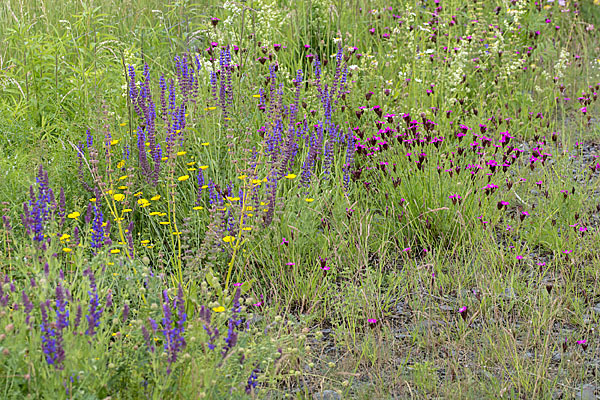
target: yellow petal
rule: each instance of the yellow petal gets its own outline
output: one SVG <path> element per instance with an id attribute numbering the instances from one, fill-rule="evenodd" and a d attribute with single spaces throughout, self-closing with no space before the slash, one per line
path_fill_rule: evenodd
<path id="1" fill-rule="evenodd" d="M 225 307 L 221 306 L 220 306 L 213 308 L 213 311 L 219 313 L 223 312 L 225 311 Z"/>

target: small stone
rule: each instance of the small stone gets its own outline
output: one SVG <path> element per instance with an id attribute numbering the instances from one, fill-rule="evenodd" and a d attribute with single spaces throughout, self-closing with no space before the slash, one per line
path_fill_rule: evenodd
<path id="1" fill-rule="evenodd" d="M 577 400 L 597 400 L 598 398 L 595 394 L 595 390 L 596 390 L 595 386 L 590 384 L 586 384 L 582 386 L 581 390 L 578 390 L 576 397 Z"/>
<path id="2" fill-rule="evenodd" d="M 313 395 L 313 400 L 341 400 L 341 395 L 335 391 L 331 390 L 324 390 L 324 391 L 317 393 Z"/>
<path id="3" fill-rule="evenodd" d="M 503 293 L 503 297 L 504 297 L 507 299 L 513 299 L 516 297 L 513 289 L 509 287 L 505 289 Z"/>
<path id="4" fill-rule="evenodd" d="M 554 363 L 560 363 L 562 360 L 562 356 L 560 352 L 556 352 L 552 354 L 551 361 Z"/>

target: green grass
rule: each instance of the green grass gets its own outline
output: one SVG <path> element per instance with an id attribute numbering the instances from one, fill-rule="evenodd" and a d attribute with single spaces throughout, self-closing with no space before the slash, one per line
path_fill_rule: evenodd
<path id="1" fill-rule="evenodd" d="M 248 2 L 62 1 L 54 3 L 10 0 L 0 6 L 0 202 L 4 218 L 0 234 L 0 376 L 2 398 L 316 398 L 329 389 L 346 398 L 572 398 L 591 385 L 599 392 L 600 259 L 598 255 L 600 144 L 599 120 L 600 56 L 597 46 L 600 6 L 590 1 L 577 6 L 527 2 L 441 0 L 437 12 L 433 1 L 256 1 Z M 182 90 L 179 60 L 185 55 L 195 81 Z M 166 88 L 166 115 L 161 105 L 161 75 L 174 88 L 172 109 Z M 140 101 L 145 81 L 157 114 L 139 112 L 152 104 Z M 130 65 L 139 97 L 131 96 Z M 315 75 L 314 55 L 320 58 L 321 78 Z"/>

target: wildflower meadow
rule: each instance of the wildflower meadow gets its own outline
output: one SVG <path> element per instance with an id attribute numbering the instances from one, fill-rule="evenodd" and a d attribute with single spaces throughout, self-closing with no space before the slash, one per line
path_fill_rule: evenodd
<path id="1" fill-rule="evenodd" d="M 0 394 L 2 399 L 505 399 L 600 399 L 600 34 L 600 2 L 595 0 L 237 0 L 216 1 L 172 0 L 4 0 L 0 6 Z"/>

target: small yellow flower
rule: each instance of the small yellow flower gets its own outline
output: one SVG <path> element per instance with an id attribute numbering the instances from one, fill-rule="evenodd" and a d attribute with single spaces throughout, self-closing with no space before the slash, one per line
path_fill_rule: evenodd
<path id="1" fill-rule="evenodd" d="M 211 106 L 213 107 L 208 107 L 208 110 L 214 110 L 218 108 L 215 106 Z"/>
<path id="2" fill-rule="evenodd" d="M 168 157 L 164 156 L 166 157 L 162 157 L 161 160 L 163 161 L 167 161 L 168 159 Z"/>
<path id="3" fill-rule="evenodd" d="M 121 190 L 125 190 L 129 187 L 125 186 L 119 186 L 118 189 Z"/>
<path id="4" fill-rule="evenodd" d="M 120 181 L 125 179 L 128 178 L 128 175 L 124 175 L 122 176 L 121 176 L 117 179 Z"/>
<path id="5" fill-rule="evenodd" d="M 110 253 L 115 254 L 120 253 L 120 249 L 114 249 L 110 250 Z"/>
<path id="6" fill-rule="evenodd" d="M 125 199 L 125 195 L 119 193 L 114 195 L 114 199 L 117 201 L 121 201 Z"/>
<path id="7" fill-rule="evenodd" d="M 152 197 L 151 200 L 154 201 L 158 201 L 161 197 L 160 195 L 156 195 Z"/>
<path id="8" fill-rule="evenodd" d="M 136 202 L 142 207 L 145 207 L 151 204 L 149 202 L 147 199 L 141 198 Z"/>
<path id="9" fill-rule="evenodd" d="M 203 146 L 209 146 L 209 142 L 205 142 L 200 144 Z"/>
<path id="10" fill-rule="evenodd" d="M 213 310 L 215 312 L 220 313 L 225 311 L 225 307 L 221 306 L 217 306 L 219 307 L 214 307 Z"/>
<path id="11" fill-rule="evenodd" d="M 144 193 L 141 191 L 136 193 L 135 192 L 134 197 L 138 197 L 142 195 Z"/>
<path id="12" fill-rule="evenodd" d="M 253 211 L 253 207 L 251 206 L 247 206 L 246 209 L 246 211 Z"/>
<path id="13" fill-rule="evenodd" d="M 68 218 L 73 219 L 75 219 L 79 217 L 80 215 L 80 213 L 75 211 L 76 212 L 71 212 L 73 213 L 68 214 Z"/>
<path id="14" fill-rule="evenodd" d="M 165 216 L 168 215 L 164 212 L 163 212 L 159 215 L 161 216 Z"/>
<path id="15" fill-rule="evenodd" d="M 185 181 L 189 179 L 189 175 L 185 175 L 181 176 L 177 178 L 178 180 L 178 181 L 182 182 L 180 181 Z"/>
<path id="16" fill-rule="evenodd" d="M 246 179 L 247 175 L 240 175 L 242 176 L 238 176 L 238 179 L 242 180 Z"/>
<path id="17" fill-rule="evenodd" d="M 116 139 L 112 140 L 110 144 L 112 145 L 110 146 L 113 146 L 119 143 L 119 139 Z"/>
<path id="18" fill-rule="evenodd" d="M 124 212 L 122 213 L 127 213 L 132 211 L 132 209 L 128 208 L 121 210 Z"/>
<path id="19" fill-rule="evenodd" d="M 146 142 L 145 145 L 147 147 L 151 146 L 150 145 L 150 142 Z"/>
<path id="20" fill-rule="evenodd" d="M 227 200 L 231 202 L 238 201 L 241 199 L 238 197 L 229 197 L 228 195 Z"/>
<path id="21" fill-rule="evenodd" d="M 107 265 L 112 266 L 114 265 L 114 262 L 108 262 Z"/>
<path id="22" fill-rule="evenodd" d="M 207 165 L 204 165 L 199 167 L 201 170 L 205 170 L 209 167 Z"/>
<path id="23" fill-rule="evenodd" d="M 123 122 L 123 123 L 118 124 L 121 126 L 126 126 L 127 124 L 127 122 Z"/>
<path id="24" fill-rule="evenodd" d="M 187 168 L 187 170 L 192 172 L 197 170 L 195 169 L 197 168 Z"/>
<path id="25" fill-rule="evenodd" d="M 179 232 L 172 232 L 172 235 L 179 235 L 182 233 L 178 231 Z"/>
<path id="26" fill-rule="evenodd" d="M 288 179 L 293 179 L 297 177 L 297 175 L 293 174 L 289 174 L 284 177 Z"/>
<path id="27" fill-rule="evenodd" d="M 95 198 L 90 198 L 89 201 L 92 202 L 96 202 L 96 198 L 94 197 Z"/>
<path id="28" fill-rule="evenodd" d="M 201 210 L 204 208 L 201 206 L 195 206 L 194 205 L 193 210 Z"/>
<path id="29" fill-rule="evenodd" d="M 197 163 L 195 162 L 197 161 L 193 161 L 186 163 L 186 165 L 191 166 L 192 166 Z"/>
<path id="30" fill-rule="evenodd" d="M 179 151 L 178 153 L 177 151 L 177 156 L 182 156 L 188 153 L 186 152 L 188 151 Z"/>
<path id="31" fill-rule="evenodd" d="M 150 242 L 150 240 L 143 240 L 139 243 L 144 244 L 149 244 Z"/>
<path id="32" fill-rule="evenodd" d="M 256 98 L 260 98 L 260 94 L 254 94 L 253 97 Z"/>
<path id="33" fill-rule="evenodd" d="M 72 251 L 72 249 L 67 247 L 65 247 L 61 250 L 63 250 L 63 252 L 68 253 Z"/>
<path id="34" fill-rule="evenodd" d="M 314 198 L 306 198 L 305 201 L 309 203 L 313 202 L 314 200 Z"/>
<path id="35" fill-rule="evenodd" d="M 242 230 L 247 231 L 253 230 L 252 229 L 252 227 L 245 227 L 243 228 L 242 229 Z"/>
<path id="36" fill-rule="evenodd" d="M 234 241 L 235 241 L 235 237 L 231 236 L 225 236 L 223 239 L 224 242 L 230 243 Z"/>
<path id="37" fill-rule="evenodd" d="M 164 225 L 168 225 L 171 223 L 168 221 L 162 221 L 160 222 L 159 223 L 159 224 Z"/>
<path id="38" fill-rule="evenodd" d="M 152 212 L 148 215 L 152 216 L 156 216 L 161 214 L 160 212 L 156 211 Z"/>
<path id="39" fill-rule="evenodd" d="M 122 168 L 125 164 L 125 160 L 121 160 L 117 165 L 117 168 Z"/>
<path id="40" fill-rule="evenodd" d="M 69 234 L 63 234 L 59 239 L 61 242 L 67 240 L 71 237 Z"/>

